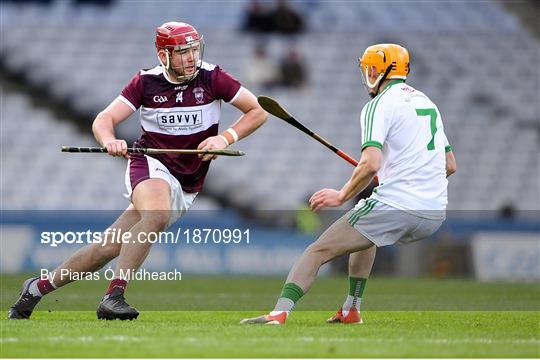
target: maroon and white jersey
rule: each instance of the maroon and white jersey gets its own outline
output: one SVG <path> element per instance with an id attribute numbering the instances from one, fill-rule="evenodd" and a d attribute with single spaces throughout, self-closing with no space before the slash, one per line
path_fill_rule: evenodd
<path id="1" fill-rule="evenodd" d="M 217 65 L 210 64 L 203 62 L 199 72 L 195 79 L 183 84 L 176 84 L 169 81 L 165 76 L 163 68 L 159 66 L 148 70 L 140 70 L 122 91 L 119 99 L 135 111 L 140 108 L 140 118 L 142 129 L 142 136 L 135 142 L 134 147 L 192 149 L 196 149 L 201 142 L 207 138 L 218 134 L 218 125 L 220 117 L 221 101 L 231 102 L 236 99 L 242 90 L 240 83 Z M 185 155 L 163 154 L 161 155 L 152 155 L 167 167 L 171 174 L 179 180 L 183 190 L 188 193 L 200 192 L 211 161 L 203 161 L 196 155 Z M 144 178 L 132 179 L 131 184 L 133 189 Z M 143 155 L 131 155 L 130 159 L 134 162 Z"/>

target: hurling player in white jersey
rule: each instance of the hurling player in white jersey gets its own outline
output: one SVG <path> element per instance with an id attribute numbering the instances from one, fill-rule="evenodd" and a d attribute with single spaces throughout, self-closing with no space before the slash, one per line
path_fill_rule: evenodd
<path id="1" fill-rule="evenodd" d="M 353 198 L 369 185 L 374 176 L 378 176 L 379 186 L 375 188 L 371 197 L 358 203 L 354 208 L 328 228 L 314 243 L 309 246 L 291 270 L 273 311 L 266 315 L 242 320 L 245 324 L 283 324 L 299 299 L 310 289 L 321 265 L 343 254 L 349 254 L 349 292 L 342 307 L 326 322 L 358 324 L 363 322 L 360 316 L 360 300 L 374 261 L 376 247 L 416 241 L 429 237 L 439 228 L 444 220 L 447 201 L 447 177 L 456 171 L 456 163 L 450 146 L 445 135 L 441 116 L 435 104 L 423 93 L 404 83 L 409 72 L 409 55 L 407 49 L 395 44 L 377 44 L 367 48 L 359 60 L 361 73 L 372 100 L 365 105 L 361 113 L 361 130 L 362 152 L 360 161 L 350 178 L 340 190 L 322 189 L 311 197 L 310 204 L 313 211 L 318 211 L 326 207 L 336 207 Z"/>
<path id="2" fill-rule="evenodd" d="M 266 121 L 267 114 L 259 105 L 254 95 L 218 66 L 202 62 L 204 43 L 202 37 L 192 25 L 178 22 L 168 22 L 157 28 L 155 42 L 157 55 L 160 65 L 152 69 L 140 70 L 113 101 L 95 118 L 92 129 L 97 140 L 113 156 L 127 156 L 127 144 L 125 140 L 116 138 L 114 128 L 136 111 L 140 110 L 142 134 L 133 146 L 139 147 L 198 149 L 222 149 L 252 133 Z M 136 319 L 139 313 L 125 301 L 124 294 L 130 275 L 140 267 L 150 251 L 151 243 L 146 241 L 149 234 L 162 231 L 186 212 L 202 187 L 209 165 L 214 156 L 179 155 L 171 154 L 151 156 L 131 153 L 126 172 L 126 184 L 131 203 L 119 218 L 103 234 L 101 243 L 87 246 L 77 251 L 46 278 L 31 278 L 24 282 L 20 298 L 9 310 L 9 319 L 28 319 L 42 296 L 77 279 L 73 274 L 83 274 L 97 271 L 113 259 L 118 257 L 114 278 L 98 308 L 97 315 L 99 319 Z M 229 102 L 243 113 L 230 128 L 218 134 L 221 101 Z M 125 242 L 112 241 L 111 237 L 120 239 L 120 233 L 129 235 L 136 240 Z"/>

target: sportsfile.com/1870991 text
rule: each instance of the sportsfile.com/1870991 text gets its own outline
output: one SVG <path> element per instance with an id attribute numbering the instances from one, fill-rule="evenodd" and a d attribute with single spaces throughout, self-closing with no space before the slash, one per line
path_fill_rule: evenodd
<path id="1" fill-rule="evenodd" d="M 183 243 L 188 244 L 250 244 L 250 229 L 206 228 L 185 229 L 179 228 L 175 231 L 151 232 L 142 232 L 135 234 L 117 229 L 108 228 L 103 232 L 94 232 L 90 230 L 82 231 L 69 231 L 65 232 L 55 231 L 47 231 L 41 232 L 40 243 L 52 247 L 57 247 L 64 244 L 72 245 L 75 244 L 100 244 L 105 247 L 108 244 L 118 243 L 122 244 L 126 243 L 175 244 Z"/>

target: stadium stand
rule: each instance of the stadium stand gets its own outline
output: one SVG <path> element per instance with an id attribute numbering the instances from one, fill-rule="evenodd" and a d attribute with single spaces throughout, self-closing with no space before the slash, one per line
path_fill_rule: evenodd
<path id="1" fill-rule="evenodd" d="M 75 125 L 64 119 L 57 119 L 50 110 L 36 107 L 28 96 L 17 92 L 2 90 L 2 112 L 1 135 L 2 151 L 0 156 L 2 167 L 1 185 L 2 208 L 12 210 L 70 210 L 74 209 L 117 210 L 125 208 L 129 202 L 121 195 L 126 192 L 123 177 L 126 165 L 122 159 L 107 159 L 101 156 L 90 156 L 83 154 L 64 154 L 59 151 L 62 145 L 76 144 L 80 146 L 95 146 L 94 140 L 86 134 L 82 134 Z M 195 209 L 214 209 L 218 206 L 212 199 L 203 197 L 198 199 Z M 3 89 L 5 84 L 1 83 Z"/>
<path id="2" fill-rule="evenodd" d="M 269 54 L 278 58 L 293 42 L 304 55 L 310 73 L 308 86 L 301 90 L 276 89 L 266 93 L 280 101 L 291 113 L 347 152 L 359 156 L 359 113 L 367 99 L 355 61 L 367 45 L 376 42 L 399 42 L 408 48 L 412 58 L 410 83 L 430 95 L 443 114 L 447 134 L 454 148 L 460 168 L 449 184 L 449 210 L 495 210 L 510 202 L 519 210 L 540 209 L 539 176 L 539 43 L 498 2 L 392 2 L 393 11 L 384 11 L 388 2 L 349 2 L 341 7 L 321 0 L 295 3 L 305 16 L 309 31 L 293 37 L 274 35 L 265 38 Z M 8 71 L 23 75 L 30 86 L 45 87 L 49 93 L 90 117 L 106 105 L 139 68 L 156 65 L 153 37 L 154 26 L 170 19 L 180 19 L 193 23 L 206 37 L 205 61 L 219 64 L 241 80 L 259 36 L 239 32 L 245 4 L 234 2 L 202 2 L 188 6 L 168 7 L 165 19 L 163 2 L 116 1 L 110 7 L 74 6 L 68 1 L 57 1 L 47 5 L 5 3 L 1 5 L 3 26 L 0 59 Z M 39 206 L 100 208 L 120 206 L 124 165 L 117 161 L 100 157 L 86 157 L 84 162 L 56 153 L 59 144 L 93 144 L 91 134 L 82 135 L 53 119 L 46 112 L 29 107 L 25 98 L 15 94 L 4 94 L 2 109 L 2 147 L 10 143 L 2 155 L 2 186 L 3 206 L 7 208 L 35 208 L 35 197 L 52 198 Z M 350 175 L 351 167 L 326 149 L 276 119 L 270 119 L 259 132 L 236 145 L 249 154 L 242 159 L 220 159 L 213 164 L 206 186 L 210 194 L 227 198 L 238 206 L 260 209 L 296 209 L 307 193 L 325 187 L 339 187 Z M 29 160 L 45 174 L 61 173 L 61 185 L 79 188 L 77 199 L 68 201 L 57 193 L 39 191 L 44 177 L 26 176 L 26 163 L 13 158 Z M 139 131 L 136 116 L 119 129 L 122 136 L 133 140 Z M 237 110 L 224 105 L 222 123 L 227 126 L 238 116 Z M 43 151 L 37 159 L 30 145 L 37 143 Z M 18 121 L 21 117 L 33 120 L 24 125 Z M 16 137 L 12 134 L 23 132 L 29 136 Z M 93 168 L 91 174 L 82 170 Z"/>
<path id="3" fill-rule="evenodd" d="M 24 95 L 4 91 L 2 95 L 2 125 L 1 138 L 3 151 L 1 155 L 2 167 L 2 195 L 3 207 L 9 209 L 84 209 L 88 201 L 96 209 L 116 209 L 118 195 L 123 191 L 121 176 L 124 167 L 117 161 L 103 161 L 95 157 L 68 156 L 59 152 L 62 144 L 81 144 L 81 146 L 93 146 L 93 140 L 86 134 L 81 134 L 73 124 L 55 119 L 50 111 L 33 107 L 31 99 Z M 92 179 L 102 177 L 101 181 L 93 182 Z M 87 176 L 90 181 L 80 181 Z"/>

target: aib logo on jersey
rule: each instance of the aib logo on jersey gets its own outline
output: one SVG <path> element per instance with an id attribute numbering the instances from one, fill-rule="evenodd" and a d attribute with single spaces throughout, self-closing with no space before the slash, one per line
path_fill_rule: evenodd
<path id="1" fill-rule="evenodd" d="M 165 96 L 161 96 L 157 95 L 153 97 L 153 101 L 157 103 L 163 103 L 168 101 L 167 97 Z"/>
<path id="2" fill-rule="evenodd" d="M 197 105 L 198 104 L 202 104 L 204 100 L 204 89 L 200 87 L 197 87 L 193 89 L 193 93 L 195 97 Z"/>

